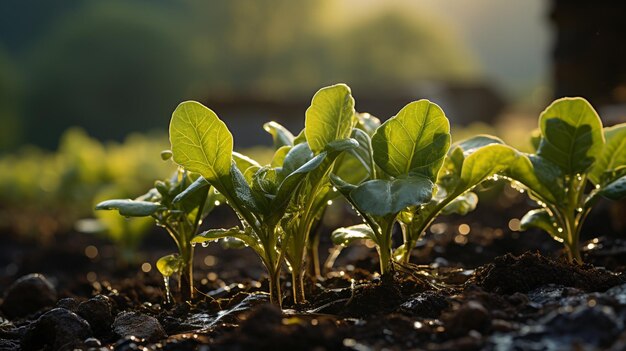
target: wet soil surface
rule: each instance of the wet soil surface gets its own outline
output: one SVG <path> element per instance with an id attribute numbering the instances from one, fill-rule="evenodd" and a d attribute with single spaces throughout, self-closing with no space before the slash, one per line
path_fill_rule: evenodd
<path id="1" fill-rule="evenodd" d="M 479 211 L 480 225 L 467 218 L 453 217 L 436 224 L 419 245 L 410 265 L 395 264 L 393 276 L 379 277 L 375 251 L 362 245 L 343 250 L 333 267 L 319 279 L 307 278 L 308 303 L 294 307 L 290 293 L 290 276 L 283 275 L 284 301 L 282 310 L 268 303 L 267 284 L 262 268 L 251 250 L 223 250 L 218 245 L 197 249 L 195 277 L 197 293 L 193 303 L 166 303 L 162 277 L 151 267 L 138 268 L 144 262 L 153 262 L 170 247 L 152 243 L 141 251 L 147 254 L 131 266 L 120 266 L 115 259 L 116 253 L 105 241 L 75 233 L 59 236 L 56 241 L 43 246 L 0 234 L 0 350 L 358 350 L 626 350 L 626 241 L 618 236 L 605 236 L 583 243 L 585 266 L 564 262 L 559 246 L 542 232 L 512 233 L 502 224 L 490 226 L 488 218 L 501 218 L 499 213 L 484 214 Z M 459 234 L 458 225 L 471 223 L 470 235 Z M 100 249 L 95 253 L 84 249 L 92 244 Z M 323 254 L 330 247 L 323 242 Z"/>

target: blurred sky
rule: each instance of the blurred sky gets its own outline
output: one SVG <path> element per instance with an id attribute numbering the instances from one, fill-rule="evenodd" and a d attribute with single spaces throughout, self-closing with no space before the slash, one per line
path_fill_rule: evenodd
<path id="1" fill-rule="evenodd" d="M 319 87 L 338 82 L 348 82 L 357 97 L 385 92 L 390 95 L 401 93 L 425 81 L 436 81 L 451 85 L 458 83 L 486 84 L 510 102 L 524 101 L 546 89 L 551 38 L 547 15 L 548 0 L 505 1 L 499 0 L 400 0 L 386 1 L 364 0 L 275 0 L 239 1 L 160 0 L 92 1 L 5 0 L 0 3 L 0 133 L 0 151 L 11 151 L 25 143 L 34 143 L 47 148 L 55 148 L 63 131 L 76 124 L 100 139 L 120 139 L 130 132 L 156 128 L 164 129 L 171 112 L 179 101 L 190 99 L 205 100 L 264 98 L 280 103 L 309 98 Z"/>

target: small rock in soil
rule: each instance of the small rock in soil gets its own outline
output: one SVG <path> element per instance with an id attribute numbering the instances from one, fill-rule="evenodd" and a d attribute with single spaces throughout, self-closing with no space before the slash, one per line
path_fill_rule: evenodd
<path id="1" fill-rule="evenodd" d="M 399 307 L 399 311 L 410 315 L 425 318 L 437 318 L 445 308 L 446 309 L 450 305 L 446 297 L 435 291 L 426 291 L 426 292 L 413 295 Z"/>
<path id="2" fill-rule="evenodd" d="M 163 339 L 167 336 L 158 320 L 154 317 L 139 313 L 133 312 L 121 312 L 115 319 L 113 323 L 113 331 L 118 335 L 122 337 L 130 336 L 134 336 L 138 338 L 153 342 Z"/>
<path id="3" fill-rule="evenodd" d="M 95 297 L 83 302 L 78 306 L 77 313 L 79 315 L 86 319 L 90 324 L 95 335 L 104 335 L 109 333 L 112 322 L 113 324 L 112 307 L 111 301 L 105 296 L 101 295 L 94 296 Z"/>
<path id="4" fill-rule="evenodd" d="M 43 308 L 54 306 L 57 299 L 57 294 L 53 285 L 41 274 L 29 274 L 20 278 L 11 285 L 7 290 L 1 308 L 4 314 L 10 319 L 26 316 L 36 312 Z"/>
<path id="5" fill-rule="evenodd" d="M 85 339 L 91 336 L 91 330 L 88 322 L 71 311 L 61 308 L 55 308 L 45 313 L 29 327 L 22 341 L 22 348 L 26 350 L 38 350 L 43 348 L 47 349 L 56 350 L 63 348 L 70 349 L 79 344 Z"/>
<path id="6" fill-rule="evenodd" d="M 81 302 L 77 299 L 73 298 L 62 298 L 56 303 L 56 307 L 64 308 L 71 311 L 76 313 Z"/>

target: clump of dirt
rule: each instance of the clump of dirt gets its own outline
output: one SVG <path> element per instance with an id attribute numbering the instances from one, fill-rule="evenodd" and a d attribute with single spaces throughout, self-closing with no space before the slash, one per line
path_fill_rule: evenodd
<path id="1" fill-rule="evenodd" d="M 488 291 L 503 294 L 512 294 L 518 292 L 524 293 L 547 284 L 555 284 L 578 288 L 588 292 L 605 291 L 612 287 L 626 282 L 626 277 L 622 274 L 616 274 L 603 269 L 596 268 L 590 265 L 579 265 L 550 259 L 537 253 L 528 252 L 517 257 L 509 254 L 495 258 L 494 262 L 478 268 L 475 273 L 466 284 L 475 284 Z"/>

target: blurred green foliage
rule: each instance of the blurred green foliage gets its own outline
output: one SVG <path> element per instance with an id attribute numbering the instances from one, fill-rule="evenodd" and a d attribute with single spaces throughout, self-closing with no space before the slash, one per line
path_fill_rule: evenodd
<path id="1" fill-rule="evenodd" d="M 89 136 L 81 129 L 71 129 L 64 134 L 57 152 L 52 154 L 33 147 L 28 147 L 17 153 L 0 158 L 0 211 L 0 230 L 13 232 L 22 235 L 32 235 L 44 240 L 48 239 L 54 234 L 71 230 L 78 219 L 93 216 L 93 206 L 103 198 L 113 196 L 130 197 L 152 186 L 155 177 L 168 177 L 176 168 L 171 162 L 164 162 L 159 155 L 159 150 L 167 148 L 169 143 L 164 135 L 130 135 L 123 144 L 113 143 L 103 144 Z M 103 217 L 100 223 L 113 241 L 119 242 L 121 246 L 137 244 L 140 236 L 126 236 L 130 232 L 142 232 L 147 223 L 131 223 Z"/>
<path id="2" fill-rule="evenodd" d="M 128 133 L 165 125 L 172 110 L 181 100 L 240 95 L 271 97 L 284 101 L 293 96 L 303 96 L 316 87 L 339 81 L 349 82 L 355 91 L 383 91 L 412 85 L 419 78 L 452 79 L 472 79 L 476 71 L 475 65 L 460 42 L 443 23 L 423 19 L 418 12 L 394 8 L 357 20 L 331 0 L 198 1 L 131 0 L 50 2 L 46 0 L 10 0 L 0 3 L 0 47 L 5 47 L 7 54 L 0 53 L 0 119 L 2 126 L 0 150 L 12 150 L 23 141 L 49 148 L 55 147 L 62 132 L 70 126 L 79 125 L 101 140 L 113 138 L 120 140 Z"/>

